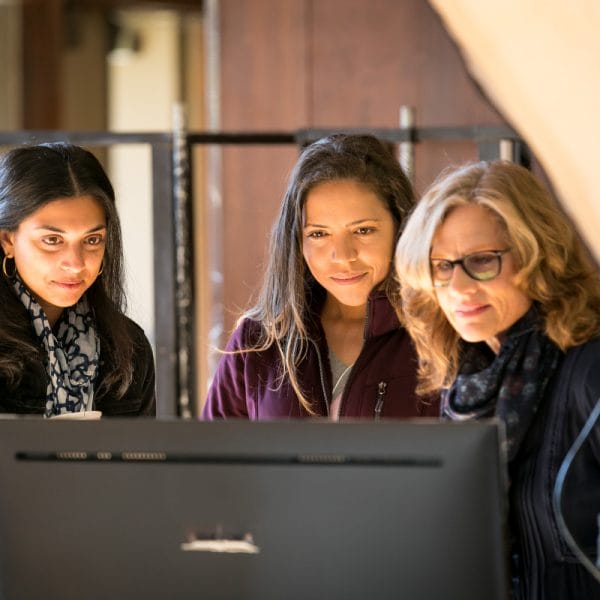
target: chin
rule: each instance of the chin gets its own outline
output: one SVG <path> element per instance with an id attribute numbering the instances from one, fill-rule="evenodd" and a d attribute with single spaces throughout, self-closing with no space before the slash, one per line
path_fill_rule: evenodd
<path id="1" fill-rule="evenodd" d="M 345 306 L 357 308 L 363 306 L 367 303 L 368 296 L 363 296 L 365 297 L 358 298 L 354 296 L 350 298 L 346 298 L 337 296 L 336 299 L 339 303 Z"/>
<path id="2" fill-rule="evenodd" d="M 463 331 L 457 330 L 461 339 L 467 342 L 472 343 L 477 343 L 482 342 L 490 338 L 490 334 L 482 332 L 470 331 Z"/>

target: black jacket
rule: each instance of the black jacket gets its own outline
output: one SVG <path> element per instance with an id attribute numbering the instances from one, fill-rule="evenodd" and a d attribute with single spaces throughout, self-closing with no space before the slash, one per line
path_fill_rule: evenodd
<path id="1" fill-rule="evenodd" d="M 511 506 L 516 547 L 515 558 L 518 579 L 515 598 L 526 600 L 600 600 L 600 586 L 578 561 L 565 540 L 552 506 L 552 494 L 560 466 L 600 397 L 600 338 L 568 351 L 550 384 L 546 397 L 519 453 L 509 466 L 511 481 Z M 600 510 L 600 422 L 595 427 L 575 456 L 565 480 L 562 505 L 564 519 L 572 535 L 591 560 L 595 562 L 598 535 L 597 516 Z"/>
<path id="2" fill-rule="evenodd" d="M 101 386 L 108 359 L 101 354 L 98 376 L 95 386 L 97 392 L 94 399 L 94 409 L 102 411 L 103 416 L 155 416 L 155 373 L 152 349 L 142 329 L 131 320 L 127 318 L 126 323 L 135 342 L 133 380 L 129 388 L 123 397 L 117 399 L 112 389 L 106 389 Z M 21 380 L 16 386 L 12 386 L 4 379 L 0 377 L 0 413 L 43 414 L 45 411 L 48 380 L 44 364 L 39 356 L 31 356 L 26 365 L 24 374 Z M 32 343 L 34 339 L 32 329 Z"/>

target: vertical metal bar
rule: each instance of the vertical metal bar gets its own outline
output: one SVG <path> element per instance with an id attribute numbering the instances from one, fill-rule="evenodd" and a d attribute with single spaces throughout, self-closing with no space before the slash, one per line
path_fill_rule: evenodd
<path id="1" fill-rule="evenodd" d="M 478 142 L 479 159 L 489 161 L 498 159 L 511 161 L 529 168 L 530 164 L 530 156 L 527 148 L 521 140 L 515 139 L 502 138 L 494 140 L 486 139 L 479 139 Z"/>
<path id="2" fill-rule="evenodd" d="M 225 327 L 223 289 L 223 251 L 222 247 L 223 229 L 222 178 L 223 157 L 222 147 L 218 145 L 208 146 L 206 154 L 206 172 L 207 202 L 205 216 L 206 229 L 207 267 L 209 275 L 210 295 L 208 308 L 210 327 L 207 333 L 208 356 L 206 369 L 209 381 L 203 383 L 209 385 L 220 355 L 213 349 L 222 347 Z M 218 132 L 221 126 L 221 99 L 220 0 L 205 0 L 205 12 L 206 60 L 205 64 L 207 97 L 206 106 L 206 121 L 208 130 Z"/>
<path id="3" fill-rule="evenodd" d="M 525 142 L 521 139 L 514 139 L 513 142 L 513 159 L 516 163 L 529 169 L 531 168 L 532 164 L 532 157 L 529 149 Z"/>
<path id="4" fill-rule="evenodd" d="M 192 408 L 193 388 L 191 367 L 193 363 L 193 253 L 191 237 L 192 214 L 189 193 L 189 150 L 187 142 L 185 126 L 185 113 L 183 105 L 176 103 L 173 108 L 173 191 L 174 211 L 176 294 L 177 349 L 177 361 L 179 392 L 178 397 L 178 412 L 181 417 L 188 419 L 192 417 Z"/>
<path id="5" fill-rule="evenodd" d="M 502 160 L 514 162 L 515 160 L 515 146 L 512 140 L 508 139 L 501 139 L 499 142 L 499 149 L 500 159 Z"/>
<path id="6" fill-rule="evenodd" d="M 509 161 L 514 162 L 527 168 L 531 168 L 531 158 L 528 149 L 522 140 L 516 139 L 500 139 L 500 158 Z"/>
<path id="7" fill-rule="evenodd" d="M 153 199 L 153 232 L 155 248 L 154 257 L 155 335 L 157 398 L 157 417 L 177 416 L 178 381 L 177 360 L 176 316 L 175 301 L 176 296 L 174 224 L 172 206 L 173 179 L 172 166 L 172 143 L 157 143 L 152 145 Z"/>
<path id="8" fill-rule="evenodd" d="M 407 131 L 410 137 L 409 141 L 400 142 L 399 147 L 399 161 L 402 169 L 410 181 L 414 184 L 414 152 L 413 129 L 415 125 L 415 111 L 414 107 L 404 105 L 400 107 L 399 116 L 399 121 L 400 129 Z"/>

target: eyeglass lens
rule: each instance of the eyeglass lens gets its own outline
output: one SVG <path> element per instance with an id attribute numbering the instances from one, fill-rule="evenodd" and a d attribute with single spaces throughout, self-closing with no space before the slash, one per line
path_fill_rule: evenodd
<path id="1" fill-rule="evenodd" d="M 472 278 L 479 281 L 488 281 L 498 276 L 500 272 L 502 251 L 486 251 L 468 255 L 462 258 L 453 261 L 436 259 L 432 259 L 432 276 L 434 283 L 439 282 L 447 282 L 451 279 L 453 270 L 456 265 L 461 265 L 464 271 Z"/>

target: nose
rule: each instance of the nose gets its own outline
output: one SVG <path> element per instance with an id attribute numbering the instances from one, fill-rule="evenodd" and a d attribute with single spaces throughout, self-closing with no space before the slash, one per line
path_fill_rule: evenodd
<path id="1" fill-rule="evenodd" d="M 332 260 L 335 262 L 351 262 L 357 260 L 357 251 L 354 244 L 354 241 L 351 236 L 344 235 L 333 241 L 332 252 Z"/>
<path id="2" fill-rule="evenodd" d="M 75 273 L 78 273 L 84 269 L 85 265 L 83 250 L 80 245 L 76 244 L 77 245 L 72 245 L 65 249 L 61 257 L 61 262 L 60 266 L 62 270 Z"/>
<path id="3" fill-rule="evenodd" d="M 456 264 L 453 269 L 451 278 L 447 287 L 450 292 L 458 296 L 472 293 L 472 292 L 476 291 L 478 282 L 467 274 L 460 264 Z"/>

